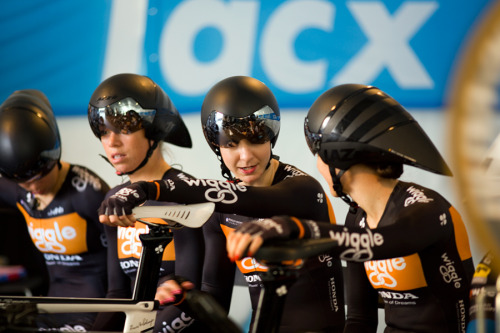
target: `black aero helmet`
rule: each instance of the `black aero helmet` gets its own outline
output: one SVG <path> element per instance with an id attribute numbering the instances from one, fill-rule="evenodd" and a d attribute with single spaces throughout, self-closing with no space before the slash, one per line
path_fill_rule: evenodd
<path id="1" fill-rule="evenodd" d="M 257 79 L 245 76 L 233 76 L 218 82 L 209 90 L 204 99 L 201 111 L 201 122 L 204 135 L 209 145 L 221 161 L 222 173 L 226 178 L 230 177 L 229 173 L 220 156 L 220 147 L 230 147 L 232 143 L 237 143 L 244 138 L 252 143 L 261 143 L 270 142 L 272 148 L 276 143 L 280 128 L 280 110 L 275 96 L 265 84 Z"/>
<path id="2" fill-rule="evenodd" d="M 0 173 L 5 177 L 18 182 L 23 182 L 38 176 L 44 176 L 59 162 L 61 155 L 61 141 L 57 123 L 50 104 L 47 98 L 40 90 L 15 90 L 0 106 Z"/>
<path id="3" fill-rule="evenodd" d="M 203 101 L 201 113 L 201 121 L 205 138 L 212 149 L 217 152 L 217 148 L 226 145 L 228 141 L 246 139 L 254 143 L 262 143 L 270 141 L 274 148 L 279 133 L 280 125 L 280 111 L 275 97 L 269 88 L 259 80 L 244 76 L 233 76 L 220 81 L 211 88 Z"/>
<path id="4" fill-rule="evenodd" d="M 309 110 L 304 126 L 306 139 L 313 154 L 318 153 L 322 160 L 329 165 L 342 170 L 346 170 L 351 166 L 358 163 L 398 163 L 410 165 L 439 174 L 452 176 L 451 171 L 432 142 L 417 122 L 398 102 L 376 87 L 357 84 L 345 84 L 331 88 L 318 97 Z"/>
<path id="5" fill-rule="evenodd" d="M 160 86 L 148 77 L 135 74 L 124 73 L 112 76 L 103 81 L 95 90 L 91 97 L 88 108 L 88 120 L 94 134 L 99 138 L 106 128 L 118 133 L 131 133 L 144 128 L 147 138 L 156 142 L 163 141 L 182 147 L 192 147 L 191 137 L 179 113 L 169 97 Z"/>

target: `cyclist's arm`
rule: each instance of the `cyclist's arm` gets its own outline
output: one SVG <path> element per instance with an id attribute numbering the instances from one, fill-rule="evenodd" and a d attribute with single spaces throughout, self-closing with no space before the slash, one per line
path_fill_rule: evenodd
<path id="1" fill-rule="evenodd" d="M 345 272 L 344 278 L 347 309 L 346 325 L 343 332 L 356 333 L 368 333 L 377 331 L 378 317 L 378 311 L 377 307 L 378 299 L 378 294 L 371 286 L 367 278 L 363 263 L 348 262 L 344 272 Z"/>

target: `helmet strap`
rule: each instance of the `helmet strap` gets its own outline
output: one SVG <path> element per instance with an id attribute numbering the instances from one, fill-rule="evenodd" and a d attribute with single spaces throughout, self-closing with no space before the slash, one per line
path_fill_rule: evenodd
<path id="1" fill-rule="evenodd" d="M 333 188 L 334 190 L 341 199 L 349 205 L 349 212 L 353 214 L 357 212 L 358 204 L 349 197 L 343 190 L 343 188 L 340 180 L 341 176 L 345 173 L 346 170 L 340 170 L 338 174 L 336 172 L 335 167 L 334 167 L 330 165 L 329 167 L 331 176 L 333 181 Z"/>
<path id="2" fill-rule="evenodd" d="M 150 145 L 145 157 L 138 167 L 131 171 L 127 172 L 118 172 L 117 170 L 116 174 L 120 176 L 129 175 L 133 174 L 135 172 L 141 168 L 146 165 L 149 159 L 158 145 L 158 141 L 154 141 L 152 145 Z M 109 161 L 107 157 L 101 154 L 99 154 L 104 160 L 114 167 L 112 163 Z"/>
<path id="3" fill-rule="evenodd" d="M 234 178 L 229 169 L 225 164 L 223 160 L 219 149 L 217 147 L 214 151 L 216 155 L 220 162 L 221 172 L 222 176 L 230 182 L 237 183 L 241 182 L 241 180 L 236 178 Z"/>

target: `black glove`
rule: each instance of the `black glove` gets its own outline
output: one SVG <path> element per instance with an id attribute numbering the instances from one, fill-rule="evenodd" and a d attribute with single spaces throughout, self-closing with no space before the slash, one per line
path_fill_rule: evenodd
<path id="1" fill-rule="evenodd" d="M 142 204 L 148 199 L 148 188 L 146 182 L 138 182 L 130 185 L 121 189 L 117 192 L 108 198 L 104 200 L 99 209 L 98 212 L 99 215 L 116 215 L 120 216 L 127 215 L 131 215 L 133 208 Z"/>
<path id="2" fill-rule="evenodd" d="M 293 239 L 298 238 L 299 234 L 299 228 L 296 222 L 288 217 L 284 216 L 276 216 L 269 219 L 258 220 L 241 224 L 236 230 L 238 232 L 247 233 L 253 236 L 261 236 L 264 242 L 269 239 Z"/>

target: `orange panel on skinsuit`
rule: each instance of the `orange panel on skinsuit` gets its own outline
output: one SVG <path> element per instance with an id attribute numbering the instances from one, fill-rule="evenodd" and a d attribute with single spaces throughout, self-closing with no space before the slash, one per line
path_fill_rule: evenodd
<path id="1" fill-rule="evenodd" d="M 267 271 L 268 269 L 266 266 L 260 263 L 251 257 L 246 257 L 236 261 L 237 266 L 243 274 L 258 271 Z M 227 238 L 228 234 L 235 230 L 224 225 L 220 225 Z M 295 262 L 286 262 L 287 265 L 293 265 L 297 266 L 302 264 L 302 260 L 298 260 Z"/>
<path id="2" fill-rule="evenodd" d="M 417 253 L 409 256 L 382 260 L 376 260 L 365 262 L 364 266 L 369 280 L 372 285 L 375 289 L 381 288 L 402 291 L 415 289 L 427 286 L 420 259 Z"/>
<path id="3" fill-rule="evenodd" d="M 267 267 L 264 266 L 260 264 L 254 259 L 250 257 L 246 257 L 244 258 L 236 261 L 236 263 L 239 269 L 243 274 L 258 271 L 267 271 Z M 224 225 L 220 225 L 226 237 L 232 232 L 235 230 L 231 228 Z"/>
<path id="4" fill-rule="evenodd" d="M 65 215 L 43 219 L 38 219 L 30 216 L 19 203 L 18 207 L 24 216 L 28 227 L 29 233 L 34 244 L 41 252 L 48 253 L 53 253 L 70 255 L 83 253 L 88 251 L 86 238 L 87 222 L 75 212 Z"/>
<path id="5" fill-rule="evenodd" d="M 463 221 L 459 213 L 454 207 L 450 207 L 450 212 L 452 219 L 455 231 L 455 236 L 458 252 L 459 250 L 460 258 L 463 260 L 470 258 L 472 256 L 469 243 L 467 232 Z"/>
<path id="6" fill-rule="evenodd" d="M 149 232 L 149 227 L 143 223 L 137 222 L 136 223 L 135 227 L 118 227 L 117 233 L 118 251 L 118 259 L 132 258 L 131 257 L 139 259 L 142 251 L 142 244 L 139 238 L 139 234 L 145 234 Z M 163 255 L 163 260 L 175 260 L 175 252 L 174 241 L 172 240 L 165 249 Z M 144 220 L 160 224 L 165 224 L 165 220 L 159 219 L 149 218 Z"/>

